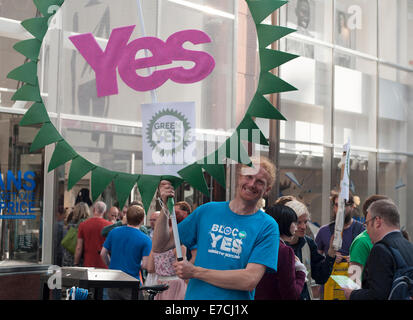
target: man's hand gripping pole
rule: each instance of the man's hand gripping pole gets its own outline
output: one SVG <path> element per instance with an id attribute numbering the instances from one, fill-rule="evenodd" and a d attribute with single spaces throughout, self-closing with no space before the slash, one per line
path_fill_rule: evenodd
<path id="1" fill-rule="evenodd" d="M 182 261 L 183 259 L 180 240 L 178 230 L 176 216 L 174 205 L 174 199 L 173 197 L 169 197 L 167 203 L 168 208 L 170 213 L 170 216 L 172 224 L 172 228 L 174 239 L 176 250 L 177 259 L 178 261 Z"/>

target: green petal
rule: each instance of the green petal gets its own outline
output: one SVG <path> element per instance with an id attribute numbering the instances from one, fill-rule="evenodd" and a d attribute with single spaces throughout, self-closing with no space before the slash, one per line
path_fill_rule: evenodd
<path id="1" fill-rule="evenodd" d="M 139 179 L 140 175 L 129 174 L 123 173 L 118 173 L 114 180 L 115 190 L 117 195 L 117 199 L 119 203 L 119 208 L 122 209 L 126 202 L 130 194 L 132 189 Z"/>
<path id="2" fill-rule="evenodd" d="M 97 167 L 92 170 L 91 179 L 91 185 L 92 201 L 94 202 L 106 188 L 110 182 L 114 179 L 117 174 L 116 173 L 101 167 Z"/>
<path id="3" fill-rule="evenodd" d="M 30 148 L 30 152 L 32 152 L 40 149 L 52 143 L 57 142 L 63 139 L 57 130 L 52 123 L 48 122 L 44 123 L 42 127 L 39 131 L 32 143 Z"/>
<path id="4" fill-rule="evenodd" d="M 76 156 L 72 161 L 69 173 L 68 182 L 68 190 L 71 190 L 73 187 L 80 179 L 97 166 L 80 156 Z"/>
<path id="5" fill-rule="evenodd" d="M 25 101 L 42 102 L 42 100 L 39 89 L 38 85 L 32 86 L 34 85 L 26 84 L 19 89 L 15 92 L 11 99 L 11 100 L 16 101 Z"/>
<path id="6" fill-rule="evenodd" d="M 75 157 L 77 156 L 77 154 L 74 150 L 66 141 L 62 140 L 57 143 L 48 167 L 48 172 L 49 172 L 55 169 L 61 165 L 71 160 Z"/>
<path id="7" fill-rule="evenodd" d="M 13 46 L 14 49 L 29 59 L 33 61 L 37 61 L 41 47 L 42 43 L 40 40 L 36 39 L 27 39 L 29 40 L 24 40 L 17 43 Z M 36 73 L 37 75 L 37 70 Z"/>
<path id="8" fill-rule="evenodd" d="M 21 120 L 19 124 L 21 126 L 29 126 L 37 124 L 45 123 L 46 122 L 50 122 L 50 119 L 43 103 L 41 103 L 37 102 L 32 105 L 26 112 Z"/>
<path id="9" fill-rule="evenodd" d="M 38 84 L 37 73 L 37 63 L 35 62 L 28 62 L 17 68 L 11 71 L 7 76 L 7 78 L 8 78 L 28 83 L 34 86 Z"/>
<path id="10" fill-rule="evenodd" d="M 209 197 L 210 196 L 207 184 L 206 183 L 202 168 L 203 167 L 196 163 L 194 163 L 178 171 L 178 173 L 181 177 L 195 188 L 200 191 L 204 194 Z"/>
<path id="11" fill-rule="evenodd" d="M 149 208 L 159 184 L 161 176 L 147 175 L 141 175 L 138 182 L 138 188 L 141 195 L 142 200 L 146 214 L 148 212 Z"/>
<path id="12" fill-rule="evenodd" d="M 35 17 L 37 18 L 33 18 L 25 20 L 21 22 L 21 25 L 38 40 L 42 41 L 48 29 L 48 17 Z"/>
<path id="13" fill-rule="evenodd" d="M 276 10 L 287 3 L 289 2 L 287 1 L 273 0 L 246 0 L 246 1 L 248 5 L 255 24 L 259 24 L 260 23 L 267 17 Z"/>

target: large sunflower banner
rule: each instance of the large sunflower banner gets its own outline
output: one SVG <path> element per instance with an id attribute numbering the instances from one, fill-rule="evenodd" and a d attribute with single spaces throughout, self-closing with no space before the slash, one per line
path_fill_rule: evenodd
<path id="1" fill-rule="evenodd" d="M 18 42 L 13 48 L 25 58 L 25 63 L 8 74 L 8 78 L 24 83 L 13 96 L 12 100 L 33 102 L 20 122 L 21 126 L 42 126 L 31 145 L 31 152 L 54 144 L 54 150 L 48 165 L 48 172 L 70 163 L 67 186 L 69 191 L 89 173 L 92 201 L 96 201 L 109 185 L 113 184 L 120 207 L 126 202 L 136 184 L 147 212 L 152 202 L 160 180 L 170 180 L 175 188 L 185 182 L 209 197 L 209 191 L 204 175 L 205 171 L 225 188 L 226 184 L 225 160 L 252 164 L 245 146 L 249 143 L 268 146 L 269 142 L 256 123 L 256 118 L 275 120 L 287 120 L 268 99 L 268 95 L 298 90 L 278 77 L 274 70 L 298 56 L 277 50 L 271 45 L 296 30 L 279 25 L 272 25 L 267 18 L 289 1 L 282 0 L 245 0 L 256 30 L 248 30 L 248 35 L 256 36 L 260 71 L 251 86 L 257 90 L 241 90 L 233 93 L 237 78 L 237 65 L 233 60 L 238 48 L 236 39 L 238 10 L 231 1 L 204 0 L 202 5 L 187 1 L 143 1 L 129 0 L 116 1 L 110 0 L 33 0 L 41 16 L 25 20 L 20 24 L 34 37 Z M 139 151 L 140 141 L 153 145 L 159 133 L 158 146 L 150 150 L 169 157 L 177 155 L 165 143 L 172 129 L 165 128 L 145 133 L 139 105 L 187 101 L 195 103 L 197 124 L 201 130 L 219 132 L 222 128 L 227 134 L 220 134 L 224 140 L 215 140 L 212 148 L 197 147 L 203 154 L 195 154 L 195 159 L 186 158 L 181 169 L 174 174 L 160 172 L 162 164 L 151 174 L 145 169 L 136 171 L 131 169 L 140 166 Z M 178 126 L 183 134 L 191 124 L 189 111 L 173 114 L 177 121 L 164 121 L 164 126 Z M 236 96 L 245 95 L 245 112 L 242 117 L 238 117 Z M 183 139 L 174 142 L 178 150 L 189 148 Z M 162 122 L 168 117 L 162 111 L 157 115 Z M 248 65 L 255 66 L 255 61 L 248 61 Z M 154 126 L 160 123 L 151 117 Z M 137 159 L 131 157 L 130 152 L 138 155 Z M 142 150 L 142 160 L 148 154 Z"/>

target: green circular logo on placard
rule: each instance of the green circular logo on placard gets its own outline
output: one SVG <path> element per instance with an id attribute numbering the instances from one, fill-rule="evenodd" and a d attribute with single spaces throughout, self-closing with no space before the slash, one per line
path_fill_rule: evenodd
<path id="1" fill-rule="evenodd" d="M 183 150 L 190 142 L 187 136 L 191 128 L 189 122 L 185 116 L 181 113 L 171 109 L 163 109 L 155 114 L 151 119 L 145 129 L 146 138 L 152 149 L 156 151 L 161 156 L 174 154 Z"/>
<path id="2" fill-rule="evenodd" d="M 244 231 L 240 231 L 238 235 L 240 239 L 243 239 L 247 237 L 247 233 Z"/>

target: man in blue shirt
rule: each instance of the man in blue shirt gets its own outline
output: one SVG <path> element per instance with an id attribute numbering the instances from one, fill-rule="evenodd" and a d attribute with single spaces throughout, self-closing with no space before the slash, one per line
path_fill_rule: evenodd
<path id="1" fill-rule="evenodd" d="M 150 253 L 152 245 L 150 238 L 138 229 L 144 218 L 144 209 L 136 205 L 131 205 L 127 211 L 127 225 L 116 228 L 110 231 L 103 245 L 101 252 L 101 256 L 103 260 L 110 269 L 120 270 L 138 279 L 139 279 L 139 272 L 141 268 L 146 269 L 148 257 Z M 110 299 L 121 299 L 130 298 L 131 290 L 111 289 L 107 291 Z"/>
<path id="2" fill-rule="evenodd" d="M 250 300 L 254 298 L 255 288 L 267 268 L 277 270 L 279 235 L 278 225 L 271 217 L 258 208 L 259 200 L 268 194 L 275 180 L 275 166 L 267 159 L 262 157 L 253 160 L 253 168 L 237 164 L 237 186 L 235 198 L 229 202 L 213 202 L 205 204 L 199 207 L 178 225 L 179 233 L 182 244 L 188 247 L 197 246 L 197 252 L 194 265 L 185 260 L 175 263 L 175 269 L 178 276 L 189 281 L 185 299 L 190 300 L 233 300 L 237 299 Z M 173 235 L 169 232 L 168 221 L 165 214 L 161 214 L 158 219 L 153 236 L 153 252 L 163 252 L 173 247 L 174 243 Z M 168 197 L 174 196 L 174 189 L 168 181 L 161 181 L 159 190 L 162 201 L 166 204 Z"/>

